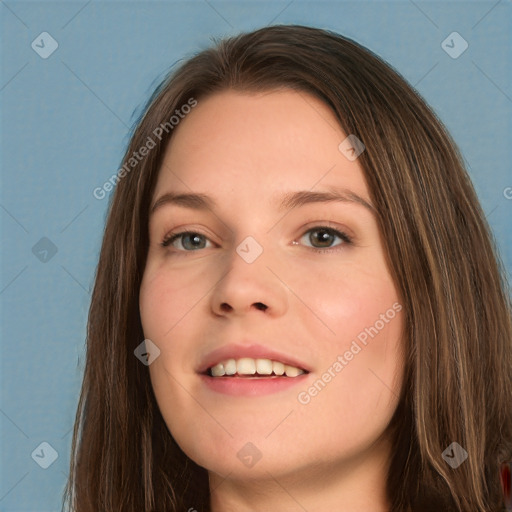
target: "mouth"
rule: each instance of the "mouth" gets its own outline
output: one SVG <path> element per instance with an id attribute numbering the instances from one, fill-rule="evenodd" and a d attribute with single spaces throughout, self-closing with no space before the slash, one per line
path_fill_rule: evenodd
<path id="1" fill-rule="evenodd" d="M 223 360 L 207 369 L 203 374 L 215 378 L 227 377 L 230 378 L 245 378 L 250 379 L 273 378 L 295 378 L 301 375 L 309 373 L 306 369 L 290 365 L 278 360 L 260 358 L 256 359 L 245 357 L 240 359 L 231 358 Z"/>
<path id="2" fill-rule="evenodd" d="M 311 370 L 302 362 L 287 354 L 259 344 L 251 344 L 247 340 L 242 344 L 229 344 L 219 348 L 205 356 L 199 364 L 197 370 L 202 382 L 208 390 L 225 395 L 238 396 L 261 396 L 281 392 L 299 384 L 309 377 Z"/>

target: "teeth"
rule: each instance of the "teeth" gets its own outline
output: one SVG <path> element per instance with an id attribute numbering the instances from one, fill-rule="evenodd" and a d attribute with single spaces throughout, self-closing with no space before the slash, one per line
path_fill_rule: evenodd
<path id="1" fill-rule="evenodd" d="M 291 377 L 295 377 L 303 373 L 300 369 L 288 365 L 284 365 L 284 368 L 286 376 Z"/>
<path id="2" fill-rule="evenodd" d="M 236 360 L 232 358 L 221 362 L 214 366 L 210 370 L 211 376 L 216 377 L 236 375 L 272 375 L 280 376 L 285 375 L 288 377 L 296 377 L 304 373 L 304 370 L 283 363 L 278 361 L 273 361 L 269 359 L 261 359 L 243 358 Z"/>
<path id="3" fill-rule="evenodd" d="M 256 362 L 256 370 L 258 374 L 263 375 L 269 375 L 272 373 L 273 365 L 271 360 L 267 359 L 257 359 Z"/>
<path id="4" fill-rule="evenodd" d="M 237 361 L 236 365 L 238 374 L 251 375 L 255 374 L 256 372 L 256 363 L 254 359 L 246 358 L 242 358 Z"/>
<path id="5" fill-rule="evenodd" d="M 285 370 L 285 365 L 282 363 L 277 361 L 273 361 L 273 373 L 276 375 L 280 376 L 284 374 Z"/>
<path id="6" fill-rule="evenodd" d="M 212 376 L 217 377 L 217 376 L 221 376 L 225 374 L 225 370 L 223 364 L 221 363 L 219 363 L 211 369 Z"/>
<path id="7" fill-rule="evenodd" d="M 226 375 L 234 375 L 237 371 L 237 364 L 235 359 L 228 359 L 224 364 L 224 370 Z"/>

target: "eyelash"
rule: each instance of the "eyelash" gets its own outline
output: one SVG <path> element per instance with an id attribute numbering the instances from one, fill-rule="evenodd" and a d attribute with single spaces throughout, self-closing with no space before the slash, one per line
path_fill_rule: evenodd
<path id="1" fill-rule="evenodd" d="M 353 245 L 353 240 L 344 232 L 328 226 L 318 225 L 320 226 L 315 226 L 306 230 L 300 238 L 301 238 L 308 233 L 314 231 L 325 231 L 340 238 L 344 242 L 333 247 L 323 249 L 321 248 L 311 247 L 305 246 L 310 250 L 319 253 L 326 253 L 337 252 L 341 250 L 344 245 Z M 182 232 L 172 233 L 163 239 L 160 245 L 164 248 L 166 248 L 179 238 L 186 235 L 199 235 L 207 239 L 207 237 L 199 232 L 187 230 Z M 179 250 L 179 252 L 197 252 L 193 250 Z"/>

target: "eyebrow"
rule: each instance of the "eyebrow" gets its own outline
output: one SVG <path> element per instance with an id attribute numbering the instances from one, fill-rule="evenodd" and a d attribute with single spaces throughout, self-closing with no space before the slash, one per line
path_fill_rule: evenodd
<path id="1" fill-rule="evenodd" d="M 366 200 L 357 194 L 347 189 L 335 187 L 331 187 L 326 191 L 315 192 L 309 191 L 302 191 L 290 192 L 283 195 L 277 205 L 277 210 L 280 212 L 313 203 L 341 202 L 358 204 L 364 207 L 374 214 L 376 212 L 375 207 Z M 151 209 L 150 215 L 163 206 L 171 204 L 201 211 L 216 209 L 217 204 L 213 198 L 203 193 L 178 193 L 170 192 L 163 195 L 157 199 Z"/>
<path id="2" fill-rule="evenodd" d="M 300 191 L 288 193 L 282 196 L 280 203 L 277 210 L 282 211 L 313 203 L 338 202 L 353 203 L 361 205 L 374 214 L 376 210 L 372 204 L 357 194 L 345 188 L 331 187 L 326 191 L 320 191 L 316 192 L 308 191 Z"/>

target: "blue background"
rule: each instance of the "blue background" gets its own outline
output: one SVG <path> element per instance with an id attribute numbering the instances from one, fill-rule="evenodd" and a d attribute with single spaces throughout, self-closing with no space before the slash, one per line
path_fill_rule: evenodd
<path id="1" fill-rule="evenodd" d="M 98 200 L 91 193 L 118 170 L 131 127 L 153 89 L 173 64 L 210 45 L 212 37 L 226 36 L 272 24 L 305 24 L 335 30 L 367 46 L 393 65 L 431 104 L 458 143 L 498 243 L 509 276 L 512 268 L 512 229 L 510 223 L 512 207 L 512 86 L 512 3 L 508 1 L 413 2 L 409 1 L 283 1 L 49 2 L 8 1 L 0 3 L 1 37 L 0 97 L 1 107 L 1 170 L 0 222 L 2 237 L 0 288 L 1 310 L 0 511 L 58 511 L 68 470 L 72 429 L 83 368 L 86 318 L 109 198 Z M 42 59 L 30 46 L 43 31 L 49 33 L 60 45 L 48 59 Z M 455 30 L 470 44 L 461 56 L 453 60 L 440 45 Z M 42 442 L 48 442 L 59 455 L 53 464 L 44 470 L 32 455 Z M 37 247 L 50 251 L 42 257 Z"/>

